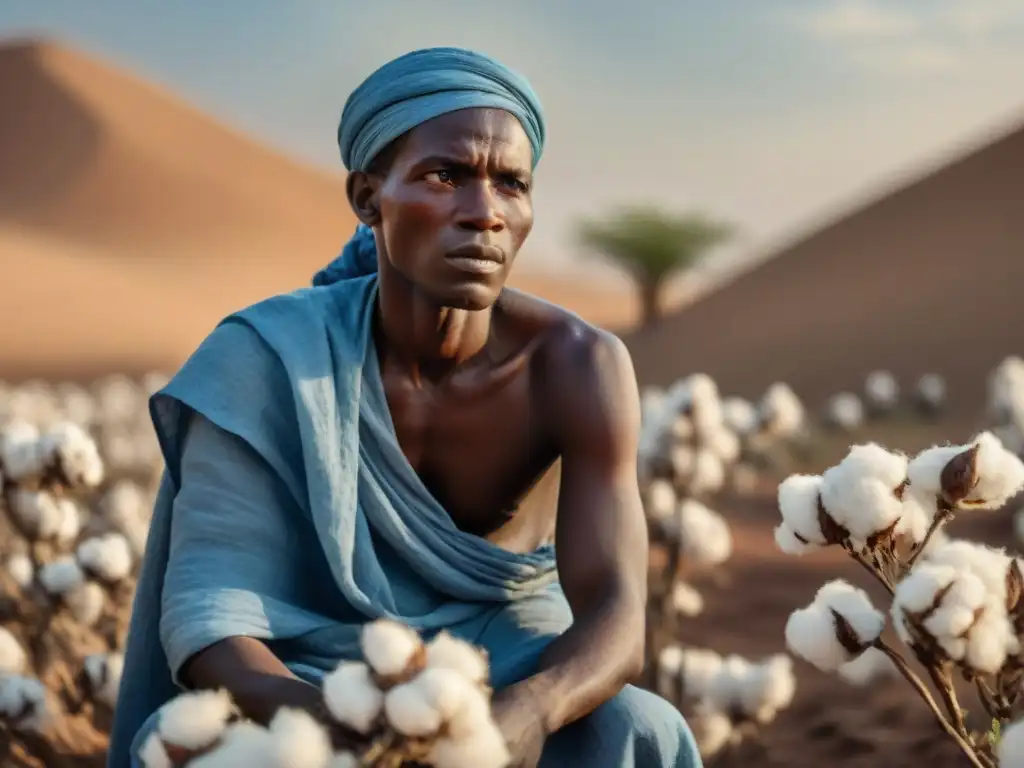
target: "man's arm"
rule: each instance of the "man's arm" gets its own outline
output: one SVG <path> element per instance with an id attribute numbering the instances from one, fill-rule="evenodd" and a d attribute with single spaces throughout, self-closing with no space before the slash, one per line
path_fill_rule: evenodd
<path id="1" fill-rule="evenodd" d="M 639 398 L 632 362 L 623 343 L 615 336 L 580 325 L 553 342 L 545 369 L 539 373 L 538 384 L 544 398 L 546 416 L 555 431 L 561 453 L 562 468 L 556 537 L 557 561 L 561 584 L 575 618 L 572 627 L 552 642 L 540 659 L 540 671 L 522 684 L 537 698 L 548 734 L 585 715 L 615 695 L 643 669 L 647 581 L 648 539 L 637 479 L 637 448 L 640 417 Z"/>

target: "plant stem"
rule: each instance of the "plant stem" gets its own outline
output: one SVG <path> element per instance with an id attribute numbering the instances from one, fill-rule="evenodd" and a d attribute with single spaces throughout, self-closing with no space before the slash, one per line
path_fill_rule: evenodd
<path id="1" fill-rule="evenodd" d="M 925 550 L 933 535 L 946 521 L 952 517 L 952 510 L 939 509 L 924 538 L 918 547 L 912 554 L 907 562 L 906 571 L 910 570 Z"/>
<path id="2" fill-rule="evenodd" d="M 956 693 L 952 686 L 951 677 L 947 669 L 938 669 L 932 664 L 921 661 L 927 670 L 932 681 L 939 693 L 945 707 L 949 713 L 953 725 L 962 736 L 966 737 L 968 733 L 963 718 L 963 712 L 956 697 Z"/>
<path id="3" fill-rule="evenodd" d="M 881 573 L 878 569 L 865 559 L 861 553 L 854 550 L 850 546 L 845 549 L 849 555 L 877 579 L 886 589 L 890 595 L 894 595 L 894 587 L 885 575 Z"/>
<path id="4" fill-rule="evenodd" d="M 956 741 L 961 750 L 968 758 L 974 768 L 994 768 L 983 763 L 973 747 L 968 743 L 955 726 L 950 723 L 943 715 L 938 705 L 925 684 L 910 668 L 901 655 L 879 638 L 873 645 L 888 656 L 902 675 L 925 701 L 931 709 L 941 728 Z"/>

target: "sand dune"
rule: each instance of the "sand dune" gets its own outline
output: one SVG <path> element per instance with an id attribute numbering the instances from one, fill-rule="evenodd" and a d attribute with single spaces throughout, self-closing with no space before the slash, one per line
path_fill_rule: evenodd
<path id="1" fill-rule="evenodd" d="M 133 370 L 154 365 L 175 367 L 223 314 L 269 295 L 307 284 L 312 274 L 336 254 L 355 225 L 345 197 L 343 177 L 298 164 L 199 112 L 171 94 L 98 60 L 52 42 L 19 41 L 0 46 L 0 266 L 0 376 L 88 375 L 111 366 Z M 564 305 L 599 323 L 618 324 L 635 318 L 635 304 L 628 292 L 523 272 L 512 283 Z"/>
<path id="2" fill-rule="evenodd" d="M 661 384 L 698 369 L 713 375 L 727 391 L 756 396 L 775 380 L 788 381 L 814 404 L 840 389 L 860 387 L 869 370 L 888 367 L 910 386 L 927 370 L 947 376 L 952 407 L 964 415 L 978 412 L 987 372 L 1006 354 L 1024 352 L 1024 325 L 1019 318 L 1024 282 L 1024 132 L 1021 128 L 818 231 L 656 326 L 628 338 L 641 380 Z"/>

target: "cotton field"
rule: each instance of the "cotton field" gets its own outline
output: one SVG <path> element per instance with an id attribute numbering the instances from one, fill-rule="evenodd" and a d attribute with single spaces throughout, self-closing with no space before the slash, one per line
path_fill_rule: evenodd
<path id="1" fill-rule="evenodd" d="M 676 704 L 688 718 L 708 766 L 842 764 L 854 744 L 876 764 L 905 764 L 920 757 L 931 765 L 1024 766 L 1024 723 L 1018 725 L 1024 656 L 1019 637 L 1024 626 L 1023 513 L 1014 514 L 1024 476 L 1024 361 L 1013 356 L 992 370 L 974 431 L 965 442 L 905 452 L 871 440 L 875 424 L 920 424 L 940 434 L 950 392 L 938 372 L 904 382 L 878 368 L 822 404 L 805 402 L 783 381 L 750 400 L 722 391 L 711 377 L 697 372 L 665 388 L 644 391 L 638 467 L 651 544 L 646 671 L 641 683 Z M 156 373 L 139 379 L 113 375 L 87 385 L 36 381 L 0 386 L 0 764 L 31 766 L 101 766 L 120 679 L 123 644 L 162 458 L 148 416 L 147 397 L 167 380 Z M 168 704 L 145 746 L 147 767 L 239 765 L 332 768 L 343 766 L 505 766 L 505 748 L 490 716 L 487 655 L 443 633 L 427 644 L 407 627 L 380 621 L 365 628 L 362 659 L 340 663 L 323 684 L 325 720 L 285 709 L 265 728 L 241 719 L 227 692 L 186 693 Z M 819 447 L 825 439 L 848 446 L 832 467 L 822 463 Z"/>

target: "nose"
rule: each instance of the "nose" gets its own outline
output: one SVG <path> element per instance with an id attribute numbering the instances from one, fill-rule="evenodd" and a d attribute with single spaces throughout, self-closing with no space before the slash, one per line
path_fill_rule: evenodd
<path id="1" fill-rule="evenodd" d="M 462 186 L 457 212 L 456 224 L 462 229 L 478 232 L 498 232 L 504 229 L 505 223 L 496 204 L 497 200 L 490 184 L 485 181 L 481 181 Z"/>

